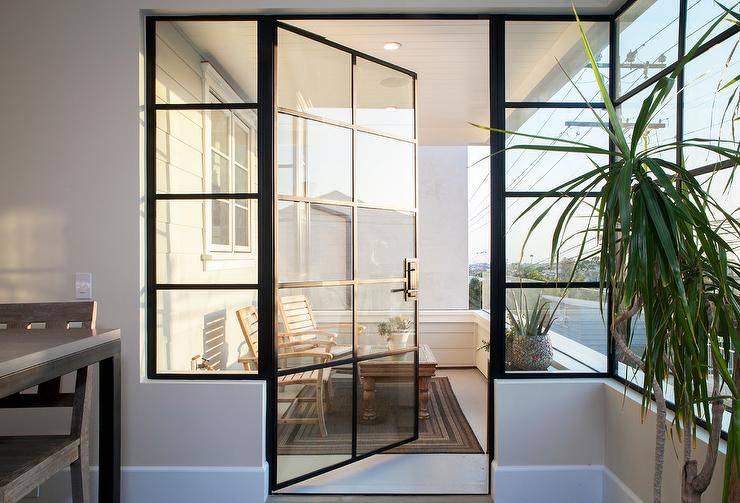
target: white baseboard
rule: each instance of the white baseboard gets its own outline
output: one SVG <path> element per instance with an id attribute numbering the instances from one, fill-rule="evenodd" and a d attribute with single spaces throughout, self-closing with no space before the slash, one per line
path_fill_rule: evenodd
<path id="1" fill-rule="evenodd" d="M 205 501 L 209 503 L 262 503 L 266 500 L 268 491 L 268 470 L 266 464 L 260 467 L 148 466 L 122 466 L 121 483 L 122 503 L 200 503 Z M 22 501 L 25 503 L 71 503 L 69 473 L 66 469 L 42 485 L 39 498 L 29 498 Z M 91 482 L 93 501 L 97 501 L 97 467 L 92 467 Z"/>
<path id="2" fill-rule="evenodd" d="M 545 501 L 552 503 L 640 503 L 640 499 L 609 469 L 601 465 L 542 465 L 538 466 L 492 466 L 492 491 L 494 499 L 497 503 L 539 503 Z"/>
<path id="3" fill-rule="evenodd" d="M 642 500 L 615 474 L 607 467 L 603 467 L 604 479 L 604 489 L 603 491 L 604 497 L 603 503 L 642 503 Z"/>

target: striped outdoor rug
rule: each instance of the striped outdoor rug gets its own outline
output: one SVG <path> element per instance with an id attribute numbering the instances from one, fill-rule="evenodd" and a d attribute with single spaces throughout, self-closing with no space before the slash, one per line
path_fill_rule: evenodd
<path id="1" fill-rule="evenodd" d="M 430 418 L 419 421 L 419 439 L 388 451 L 389 453 L 430 454 L 448 453 L 465 454 L 483 452 L 472 429 L 462 411 L 447 377 L 436 377 L 431 379 L 429 407 Z M 330 412 L 325 413 L 328 436 L 320 437 L 318 425 L 278 425 L 278 454 L 287 455 L 349 454 L 351 450 L 351 417 L 352 405 L 351 380 L 334 378 Z M 392 383 L 377 383 L 375 406 L 378 418 L 371 422 L 362 420 L 361 401 L 358 405 L 358 454 L 371 451 L 413 435 L 413 407 L 400 405 L 404 402 L 401 397 L 408 398 L 408 387 Z M 286 417 L 315 417 L 315 404 L 311 402 L 302 402 L 288 409 Z M 305 387 L 300 396 L 310 396 L 314 392 Z"/>

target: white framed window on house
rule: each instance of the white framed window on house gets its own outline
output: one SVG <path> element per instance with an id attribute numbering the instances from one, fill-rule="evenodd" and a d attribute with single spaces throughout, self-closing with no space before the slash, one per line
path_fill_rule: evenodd
<path id="1" fill-rule="evenodd" d="M 213 193 L 247 193 L 256 191 L 256 174 L 257 164 L 256 153 L 257 131 L 254 114 L 248 110 L 229 110 L 215 109 L 203 111 L 204 126 L 203 130 L 204 150 L 204 190 Z M 249 199 L 213 199 L 204 202 L 204 261 L 217 260 L 241 260 L 254 258 L 256 250 L 256 216 Z M 202 62 L 204 95 L 208 103 L 219 103 L 237 102 L 242 100 L 209 62 Z"/>

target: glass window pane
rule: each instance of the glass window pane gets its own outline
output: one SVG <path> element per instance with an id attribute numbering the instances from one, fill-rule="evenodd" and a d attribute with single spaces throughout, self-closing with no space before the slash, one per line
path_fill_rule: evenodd
<path id="1" fill-rule="evenodd" d="M 156 274 L 158 283 L 191 283 L 200 284 L 233 283 L 257 283 L 257 202 L 253 200 L 239 200 L 235 203 L 219 200 L 158 200 L 156 210 Z M 234 231 L 237 248 L 233 249 L 229 244 L 229 204 L 235 205 L 236 225 Z M 204 230 L 204 224 L 215 221 L 214 226 Z M 217 215 L 213 216 L 212 205 L 216 208 Z"/>
<path id="2" fill-rule="evenodd" d="M 215 193 L 224 192 L 229 192 L 229 160 L 225 158 L 221 155 L 215 152 L 212 152 L 211 159 L 211 190 Z"/>
<path id="3" fill-rule="evenodd" d="M 506 344 L 506 371 L 553 372 L 565 371 L 576 372 L 607 372 L 607 351 L 608 343 L 605 319 L 607 311 L 601 312 L 598 289 L 571 288 L 562 300 L 563 289 L 517 288 L 509 288 L 506 295 L 507 315 Z M 548 309 L 548 319 L 554 310 L 555 319 L 548 331 L 543 335 L 534 327 L 528 327 L 525 320 L 537 306 L 544 306 Z M 523 327 L 517 331 L 516 325 Z"/>
<path id="4" fill-rule="evenodd" d="M 638 144 L 638 151 L 664 144 L 674 142 L 676 138 L 676 124 L 677 114 L 675 87 L 666 101 L 657 109 L 644 133 L 642 134 Z M 622 103 L 617 109 L 627 141 L 631 143 L 635 124 L 644 100 L 649 96 L 652 89 L 648 88 Z M 657 154 L 661 157 L 675 162 L 676 158 L 675 149 Z"/>
<path id="5" fill-rule="evenodd" d="M 278 189 L 280 194 L 312 197 L 335 200 L 350 200 L 352 196 L 352 130 L 280 113 L 278 121 L 278 158 L 279 172 Z"/>
<path id="6" fill-rule="evenodd" d="M 733 103 L 729 103 L 732 98 L 737 99 L 733 94 L 734 86 L 718 91 L 722 87 L 740 72 L 740 58 L 737 54 L 736 39 L 730 39 L 716 46 L 689 62 L 685 67 L 684 108 L 684 139 L 705 138 L 733 140 Z M 688 169 L 695 169 L 727 159 L 705 149 L 688 148 L 683 150 L 685 162 Z M 732 143 L 724 143 L 725 147 L 732 148 Z"/>
<path id="7" fill-rule="evenodd" d="M 416 400 L 416 388 L 414 366 L 414 350 L 400 354 L 358 362 L 360 380 L 357 391 L 357 455 L 364 454 L 412 437 L 417 423 L 415 406 Z"/>
<path id="8" fill-rule="evenodd" d="M 505 47 L 506 69 L 506 101 L 531 102 L 584 101 L 578 90 L 590 101 L 602 101 L 596 81 L 583 45 L 579 28 L 575 22 L 510 21 L 506 23 Z M 609 23 L 583 22 L 583 27 L 604 79 L 607 84 L 609 77 Z M 571 78 L 577 87 L 572 86 Z"/>
<path id="9" fill-rule="evenodd" d="M 353 286 L 339 286 L 296 288 L 281 288 L 278 292 L 278 368 L 292 368 L 348 358 L 352 356 L 353 335 L 352 326 Z"/>
<path id="10" fill-rule="evenodd" d="M 577 208 L 568 225 L 563 228 L 559 245 L 559 256 L 551 263 L 552 236 L 561 215 L 566 209 L 571 199 L 547 198 L 525 214 L 527 208 L 537 200 L 534 198 L 507 198 L 506 207 L 506 239 L 507 281 L 513 282 L 524 281 L 528 282 L 568 280 L 572 274 L 575 261 L 579 254 L 584 238 L 586 239 L 581 263 L 577 269 L 574 280 L 579 281 L 599 281 L 599 256 L 591 257 L 601 247 L 596 238 L 597 217 L 596 213 L 592 214 L 591 199 L 587 199 Z M 536 220 L 552 206 L 546 217 L 541 220 L 527 241 L 526 246 L 522 251 L 522 246 Z"/>
<path id="11" fill-rule="evenodd" d="M 400 208 L 414 208 L 415 199 L 414 144 L 407 142 L 381 137 L 376 135 L 357 132 L 356 168 L 357 198 L 359 202 L 389 206 Z"/>
<path id="12" fill-rule="evenodd" d="M 360 279 L 381 278 L 398 278 L 404 276 L 404 259 L 415 257 L 415 219 L 414 214 L 397 211 L 358 208 L 358 274 Z"/>
<path id="13" fill-rule="evenodd" d="M 678 34 L 679 0 L 638 0 L 617 19 L 618 44 L 619 50 L 617 72 L 617 95 L 622 95 L 661 71 L 677 60 Z"/>
<path id="14" fill-rule="evenodd" d="M 211 148 L 220 153 L 227 158 L 231 155 L 229 145 L 229 132 L 230 114 L 228 111 L 214 110 L 216 111 L 207 112 L 210 120 L 211 134 Z"/>
<path id="15" fill-rule="evenodd" d="M 414 138 L 414 81 L 411 76 L 362 58 L 357 58 L 355 78 L 356 102 L 356 124 L 375 130 L 403 137 Z"/>
<path id="16" fill-rule="evenodd" d="M 740 192 L 737 188 L 737 170 L 730 167 L 715 172 L 697 176 L 703 187 L 714 199 L 717 204 L 727 213 L 731 214 L 735 219 L 740 218 Z M 740 261 L 740 237 L 733 227 L 727 221 L 727 217 L 715 206 L 707 209 L 721 237 L 731 246 L 735 256 L 733 260 Z M 735 176 L 730 183 L 734 170 Z"/>
<path id="17" fill-rule="evenodd" d="M 245 247 L 249 245 L 249 218 L 248 207 L 235 204 L 235 235 L 234 237 L 236 246 Z"/>
<path id="18" fill-rule="evenodd" d="M 554 189 L 582 174 L 586 173 L 595 169 L 591 161 L 604 165 L 608 164 L 608 156 L 514 149 L 506 152 L 506 190 L 511 191 L 545 191 Z M 581 142 L 608 150 L 609 146 L 608 135 L 590 109 L 542 109 L 521 108 L 506 110 L 507 130 L 525 134 L 545 136 L 564 140 Z M 565 146 L 565 144 L 514 135 L 507 135 L 506 146 L 523 145 L 556 145 Z M 608 124 L 607 114 L 599 112 L 599 117 Z M 598 190 L 602 183 L 589 190 Z M 577 188 L 584 188 L 583 183 Z"/>
<path id="19" fill-rule="evenodd" d="M 709 29 L 719 16 L 725 13 L 719 4 L 724 5 L 729 8 L 733 7 L 733 2 L 726 2 L 714 0 L 692 0 L 687 4 L 686 39 L 686 51 L 688 52 Z M 730 28 L 733 25 L 727 20 L 723 20 L 714 28 L 704 41 L 704 43 L 713 37 Z"/>
<path id="20" fill-rule="evenodd" d="M 157 317 L 157 372 L 209 373 L 219 372 L 256 373 L 258 352 L 257 335 L 258 320 L 254 311 L 257 305 L 257 291 L 251 290 L 158 290 L 156 295 Z M 245 318 L 246 335 L 239 324 L 237 310 Z"/>
<path id="21" fill-rule="evenodd" d="M 351 55 L 345 52 L 286 30 L 280 29 L 278 33 L 278 106 L 293 110 L 347 123 L 352 122 L 351 85 Z"/>
<path id="22" fill-rule="evenodd" d="M 279 216 L 279 282 L 342 280 L 352 278 L 352 212 L 350 207 L 312 203 L 280 202 L 278 206 Z"/>
<path id="23" fill-rule="evenodd" d="M 209 86 L 222 102 L 257 102 L 257 21 L 157 21 L 156 26 L 156 102 L 161 103 L 204 103 L 210 100 L 209 96 L 204 96 L 204 80 L 213 86 Z"/>
<path id="24" fill-rule="evenodd" d="M 416 345 L 415 319 L 415 300 L 404 300 L 403 283 L 377 283 L 375 284 L 359 284 L 358 289 L 358 352 L 360 356 L 399 350 Z"/>
<path id="25" fill-rule="evenodd" d="M 245 125 L 237 118 L 234 119 L 234 140 L 235 156 L 234 161 L 242 166 L 248 166 L 249 138 L 249 128 Z"/>
<path id="26" fill-rule="evenodd" d="M 230 231 L 229 227 L 230 223 L 230 205 L 229 201 L 219 200 L 213 200 L 210 205 L 211 213 L 211 225 L 210 229 L 211 233 L 211 242 L 215 245 L 226 245 L 230 244 Z"/>
<path id="27" fill-rule="evenodd" d="M 248 170 L 241 167 L 235 164 L 234 174 L 235 192 L 252 192 L 249 181 L 249 174 Z"/>
<path id="28" fill-rule="evenodd" d="M 252 192 L 256 191 L 257 170 L 256 131 L 257 118 L 254 110 L 217 111 L 209 110 L 157 110 L 156 115 L 156 189 L 158 193 L 173 193 Z M 243 179 L 236 178 L 231 182 L 238 168 L 248 171 L 250 187 L 245 185 Z M 243 137 L 247 126 L 252 136 L 249 140 Z M 232 121 L 237 127 L 228 126 Z M 237 136 L 232 138 L 234 131 Z"/>
<path id="29" fill-rule="evenodd" d="M 352 454 L 352 411 L 353 365 L 340 365 L 305 373 L 299 372 L 278 378 L 277 437 L 277 482 L 280 483 L 350 459 Z"/>

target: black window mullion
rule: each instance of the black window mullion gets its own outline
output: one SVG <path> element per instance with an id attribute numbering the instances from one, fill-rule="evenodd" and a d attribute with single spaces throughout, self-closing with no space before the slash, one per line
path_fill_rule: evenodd
<path id="1" fill-rule="evenodd" d="M 577 109 L 581 108 L 586 109 L 590 108 L 605 109 L 606 107 L 605 102 L 550 102 L 528 101 L 521 102 L 505 101 L 505 108 L 539 108 L 570 109 L 574 108 Z"/>
<path id="2" fill-rule="evenodd" d="M 156 330 L 157 325 L 156 314 L 156 173 L 156 110 L 154 106 L 156 101 L 156 89 L 155 85 L 156 73 L 156 22 L 154 18 L 147 18 L 145 36 L 146 64 L 146 171 L 147 187 L 146 191 L 147 239 L 147 261 L 146 265 L 147 291 L 147 346 L 146 350 L 147 374 L 148 378 L 155 378 L 157 357 Z"/>
<path id="3" fill-rule="evenodd" d="M 609 93 L 610 99 L 613 103 L 616 97 L 617 91 L 617 79 L 619 78 L 617 70 L 619 50 L 616 20 L 616 15 L 610 22 L 609 36 L 610 40 L 610 45 L 609 64 L 610 68 Z M 612 292 L 610 284 L 607 291 L 607 372 L 610 376 L 614 376 L 617 371 L 616 345 L 611 332 L 612 316 Z M 609 151 L 614 153 L 616 146 L 611 137 L 609 139 Z M 610 166 L 616 160 L 616 156 L 610 152 L 609 157 Z M 610 119 L 609 126 L 613 133 L 614 128 Z"/>
<path id="4" fill-rule="evenodd" d="M 253 102 L 226 102 L 213 102 L 211 103 L 186 103 L 182 104 L 174 103 L 154 103 L 154 110 L 224 110 L 239 109 L 258 110 L 258 104 Z"/>

